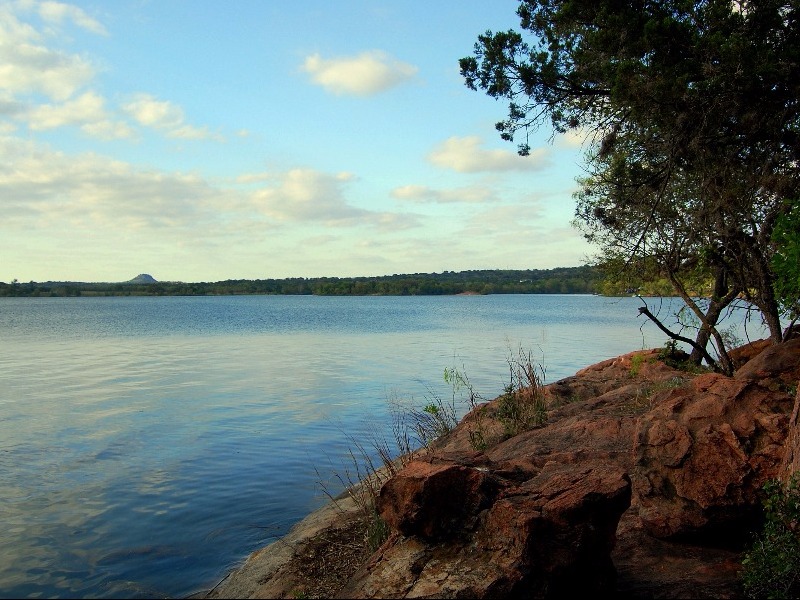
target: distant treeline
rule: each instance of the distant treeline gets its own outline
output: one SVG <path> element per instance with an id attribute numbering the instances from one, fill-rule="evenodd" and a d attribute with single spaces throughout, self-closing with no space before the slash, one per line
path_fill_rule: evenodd
<path id="1" fill-rule="evenodd" d="M 0 283 L 0 296 L 37 297 L 142 295 L 147 296 L 270 295 L 317 295 L 324 296 L 369 295 L 449 295 L 469 293 L 478 294 L 544 294 L 553 293 L 576 294 L 597 293 L 603 276 L 594 266 L 557 268 L 548 270 L 479 270 L 455 272 L 341 278 L 335 277 L 242 280 L 192 283 L 174 282 L 138 283 L 22 282 Z"/>

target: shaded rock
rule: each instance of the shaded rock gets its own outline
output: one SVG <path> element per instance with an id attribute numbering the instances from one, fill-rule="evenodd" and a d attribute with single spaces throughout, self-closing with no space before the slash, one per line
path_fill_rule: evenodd
<path id="1" fill-rule="evenodd" d="M 800 389 L 798 389 L 796 395 L 792 412 L 788 425 L 787 438 L 785 444 L 785 453 L 783 457 L 779 471 L 779 478 L 784 484 L 788 484 L 792 478 L 800 469 Z"/>
<path id="2" fill-rule="evenodd" d="M 720 530 L 725 525 L 750 521 L 759 503 L 758 493 L 767 480 L 776 476 L 784 453 L 783 443 L 786 437 L 791 399 L 785 394 L 773 393 L 751 381 L 743 381 L 716 374 L 700 375 L 686 386 L 669 391 L 658 406 L 639 419 L 634 442 L 635 465 L 632 476 L 640 517 L 647 530 L 658 538 Z"/>
<path id="3" fill-rule="evenodd" d="M 378 500 L 378 509 L 385 522 L 393 529 L 407 536 L 417 536 L 430 540 L 446 539 L 461 531 L 471 529 L 479 512 L 491 505 L 500 489 L 500 482 L 488 473 L 487 468 L 449 464 L 433 464 L 414 460 L 382 487 Z"/>
<path id="4" fill-rule="evenodd" d="M 393 487 L 388 482 L 381 491 L 382 514 L 396 522 L 397 506 L 410 503 L 401 513 L 412 518 L 399 520 L 406 531 L 418 531 L 408 535 L 395 533 L 340 593 L 340 597 L 490 597 L 511 596 L 558 597 L 570 593 L 606 593 L 614 590 L 615 571 L 610 557 L 618 521 L 629 505 L 631 494 L 630 482 L 624 470 L 599 463 L 562 465 L 550 462 L 533 478 L 520 485 L 496 477 L 489 486 L 490 494 L 477 493 L 490 481 L 481 471 L 458 465 L 435 465 L 417 462 L 409 465 L 396 477 L 404 482 Z M 444 543 L 428 539 L 430 520 L 416 518 L 423 514 L 441 515 L 442 503 L 431 495 L 421 492 L 428 484 L 432 488 L 446 481 L 450 486 L 453 507 L 462 499 L 472 508 L 468 513 L 475 518 L 456 536 Z M 409 527 L 409 521 L 421 526 L 419 530 Z"/>
<path id="5" fill-rule="evenodd" d="M 728 353 L 731 360 L 735 368 L 738 369 L 753 358 L 759 354 L 774 343 L 768 339 L 763 339 L 761 340 L 757 340 L 730 350 Z"/>

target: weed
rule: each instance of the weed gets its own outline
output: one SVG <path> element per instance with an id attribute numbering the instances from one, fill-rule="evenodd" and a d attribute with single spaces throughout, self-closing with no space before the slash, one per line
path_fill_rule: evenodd
<path id="1" fill-rule="evenodd" d="M 364 444 L 351 435 L 347 435 L 350 445 L 348 451 L 350 467 L 345 467 L 343 471 L 336 471 L 334 475 L 344 489 L 344 494 L 354 502 L 366 526 L 365 547 L 371 552 L 378 548 L 388 536 L 388 527 L 383 520 L 377 510 L 377 501 L 382 485 L 413 459 L 415 453 L 409 450 L 411 442 L 405 430 L 394 424 L 396 444 L 401 453 L 395 459 L 388 442 L 384 439 L 373 438 L 370 452 Z M 328 489 L 317 472 L 324 494 L 336 505 L 337 499 Z"/>
<path id="2" fill-rule="evenodd" d="M 756 537 L 752 545 L 743 556 L 741 577 L 746 596 L 754 598 L 797 598 L 800 594 L 800 515 L 800 489 L 798 489 L 798 476 L 796 475 L 785 485 L 778 481 L 770 481 L 763 487 L 766 498 L 763 502 L 766 520 L 763 530 Z"/>
<path id="3" fill-rule="evenodd" d="M 643 354 L 636 354 L 631 357 L 630 377 L 635 378 L 638 374 L 640 370 L 641 366 L 645 361 L 645 358 Z"/>
<path id="4" fill-rule="evenodd" d="M 444 369 L 444 381 L 451 385 L 453 398 L 459 397 L 463 403 L 465 395 L 468 409 L 472 414 L 468 429 L 470 444 L 474 450 L 482 452 L 488 447 L 488 443 L 485 422 L 485 407 L 481 405 L 486 401 L 475 390 L 464 370 L 460 370 L 454 367 Z"/>
<path id="5" fill-rule="evenodd" d="M 505 386 L 503 395 L 498 399 L 498 406 L 497 415 L 504 426 L 506 437 L 512 437 L 532 428 L 544 425 L 547 418 L 547 405 L 544 393 L 543 383 L 545 372 L 543 367 L 534 365 L 531 359 L 531 353 L 523 351 L 520 347 L 516 356 L 510 354 L 507 360 L 509 368 L 510 378 L 509 383 Z"/>
<path id="6" fill-rule="evenodd" d="M 676 340 L 668 340 L 660 350 L 657 356 L 659 360 L 672 368 L 694 374 L 707 373 L 709 369 L 691 361 L 689 355 L 679 348 Z"/>
<path id="7" fill-rule="evenodd" d="M 389 530 L 377 510 L 377 501 L 382 485 L 416 457 L 421 448 L 428 448 L 433 441 L 450 432 L 458 423 L 458 392 L 462 385 L 472 389 L 465 375 L 456 376 L 454 369 L 451 374 L 454 383 L 452 396 L 448 401 L 431 390 L 422 408 L 412 400 L 404 401 L 392 396 L 389 400 L 394 446 L 384 437 L 373 437 L 366 445 L 352 435 L 347 435 L 348 442 L 349 466 L 333 474 L 336 479 L 356 505 L 360 514 L 366 525 L 365 547 L 372 551 L 376 550 L 388 536 Z M 336 498 L 330 492 L 317 471 L 318 481 L 328 499 L 336 503 Z"/>

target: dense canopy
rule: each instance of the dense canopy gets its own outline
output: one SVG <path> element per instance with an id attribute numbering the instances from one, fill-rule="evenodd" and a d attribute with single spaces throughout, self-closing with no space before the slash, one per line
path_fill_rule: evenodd
<path id="1" fill-rule="evenodd" d="M 711 365 L 730 372 L 724 340 L 716 326 L 726 310 L 738 305 L 756 306 L 776 342 L 782 340 L 781 316 L 797 304 L 789 297 L 799 286 L 775 283 L 792 277 L 787 261 L 773 260 L 797 238 L 797 218 L 788 218 L 797 202 L 800 150 L 800 33 L 796 3 L 775 1 L 755 2 L 706 1 L 523 0 L 518 7 L 521 30 L 481 34 L 472 55 L 459 61 L 467 86 L 509 101 L 508 117 L 496 125 L 504 140 L 522 138 L 518 151 L 528 153 L 528 133 L 548 124 L 557 132 L 580 130 L 587 134 L 586 175 L 578 192 L 575 224 L 599 247 L 605 267 L 617 277 L 648 274 L 667 278 L 692 315 L 686 325 L 696 327 L 694 358 L 699 362 L 709 341 L 713 341 L 721 362 Z M 704 283 L 706 288 L 700 299 L 690 292 Z"/>

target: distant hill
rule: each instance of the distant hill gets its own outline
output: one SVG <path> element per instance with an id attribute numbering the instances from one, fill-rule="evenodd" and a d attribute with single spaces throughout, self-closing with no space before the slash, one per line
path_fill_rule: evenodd
<path id="1" fill-rule="evenodd" d="M 123 283 L 130 284 L 148 284 L 157 283 L 157 280 L 149 274 L 140 274 L 130 280 Z"/>

